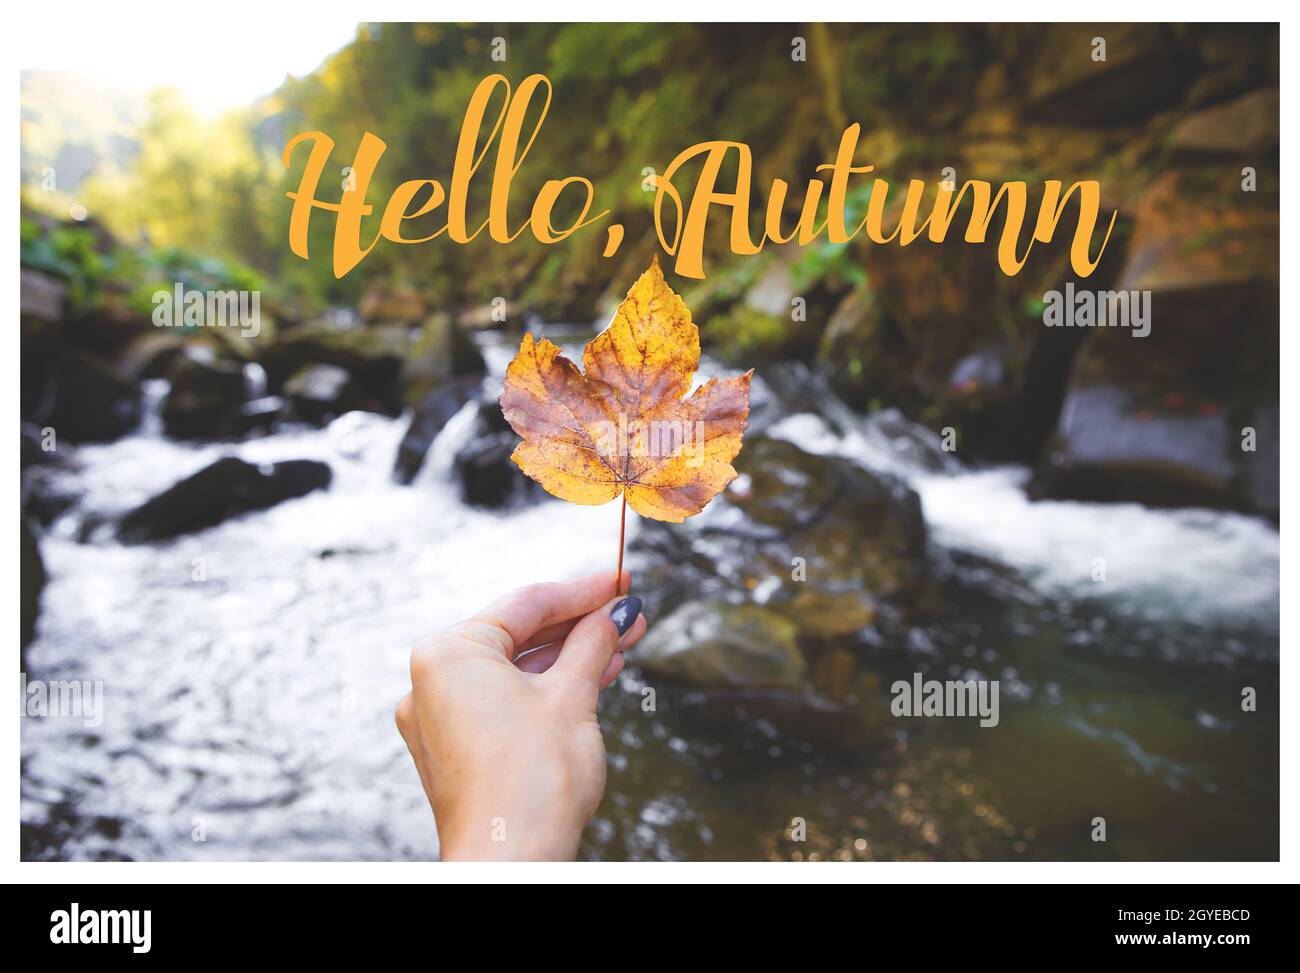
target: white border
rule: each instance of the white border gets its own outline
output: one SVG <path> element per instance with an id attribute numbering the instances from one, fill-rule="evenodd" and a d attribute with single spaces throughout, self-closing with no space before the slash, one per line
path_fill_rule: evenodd
<path id="1" fill-rule="evenodd" d="M 430 863 L 19 863 L 19 720 L 12 692 L 5 701 L 7 732 L 0 733 L 0 849 L 0 878 L 12 883 L 268 883 L 589 882 L 920 883 L 1161 883 L 1295 882 L 1300 879 L 1297 857 L 1295 768 L 1285 758 L 1296 753 L 1296 722 L 1285 702 L 1281 714 L 1281 863 L 783 863 L 548 863 L 532 865 L 473 865 Z M 0 46 L 15 101 L 18 89 L 17 71 L 24 65 L 21 40 L 31 32 L 57 30 L 70 44 L 95 43 L 96 25 L 108 19 L 138 18 L 155 30 L 168 24 L 185 43 L 195 43 L 213 10 L 154 0 L 111 5 L 64 1 L 57 12 L 32 4 L 13 7 Z M 792 7 L 767 0 L 730 4 L 683 0 L 661 0 L 651 8 L 629 5 L 621 9 L 591 0 L 546 3 L 482 2 L 456 11 L 485 23 L 537 21 L 640 21 L 788 22 Z M 19 415 L 18 292 L 18 237 L 14 218 L 0 244 L 2 299 L 11 333 L 10 346 L 0 365 L 0 386 L 7 390 L 9 418 Z M 1291 187 L 1293 120 L 1289 68 L 1299 51 L 1282 2 L 1235 3 L 1230 10 L 1239 20 L 1281 22 L 1281 61 L 1283 74 L 1282 185 Z M 926 5 L 924 13 L 956 22 L 1081 20 L 1078 16 L 1060 17 L 1027 0 L 972 5 L 941 0 Z M 1200 11 L 1166 0 L 1144 3 L 1137 18 L 1132 4 L 1106 0 L 1091 4 L 1089 21 L 1221 21 L 1219 4 Z M 0 518 L 4 566 L 3 630 L 11 641 L 18 628 L 19 569 L 16 520 Z M 912 20 L 888 15 L 889 9 L 841 0 L 806 0 L 797 8 L 802 21 Z M 436 20 L 450 8 L 405 0 L 378 0 L 347 6 L 361 20 Z M 292 29 L 295 11 L 245 0 L 223 0 L 220 15 L 246 17 L 260 29 Z M 13 116 L 0 130 L 0 153 L 10 189 L 10 213 L 18 215 L 18 128 Z M 1295 616 L 1288 606 L 1294 543 L 1282 530 L 1281 646 L 1294 642 Z M 1287 267 L 1297 226 L 1296 192 L 1282 195 L 1280 266 Z M 10 512 L 19 509 L 16 436 L 2 492 Z M 1294 336 L 1284 326 L 1281 337 L 1281 375 L 1292 376 L 1300 369 Z M 1284 449 L 1281 458 L 1281 495 L 1294 496 L 1296 457 Z M 1295 391 L 1284 381 L 1281 392 L 1282 428 L 1295 429 Z M 1281 661 L 1281 698 L 1289 703 L 1298 699 L 1293 667 Z M 1292 321 L 1295 300 L 1282 288 L 1281 321 Z M 623 9 L 634 16 L 610 17 Z"/>

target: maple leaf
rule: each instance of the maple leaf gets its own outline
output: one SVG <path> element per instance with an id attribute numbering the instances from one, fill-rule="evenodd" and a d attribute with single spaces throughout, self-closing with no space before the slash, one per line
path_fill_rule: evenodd
<path id="1" fill-rule="evenodd" d="M 711 379 L 689 394 L 700 357 L 699 332 L 683 300 L 667 285 L 656 258 L 620 304 L 610 325 L 584 347 L 584 373 L 552 342 L 525 334 L 518 354 L 509 366 L 499 401 L 508 422 L 523 439 L 511 456 L 516 465 L 553 495 L 577 504 L 600 505 L 621 496 L 635 512 L 656 520 L 679 522 L 698 512 L 738 474 L 730 463 L 739 452 L 747 422 L 751 370 L 737 378 Z"/>

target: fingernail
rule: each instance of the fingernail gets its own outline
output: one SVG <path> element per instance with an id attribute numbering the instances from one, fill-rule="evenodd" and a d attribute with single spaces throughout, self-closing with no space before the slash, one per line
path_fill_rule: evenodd
<path id="1" fill-rule="evenodd" d="M 611 611 L 611 619 L 615 625 L 620 637 L 630 629 L 641 612 L 642 608 L 642 599 L 636 596 L 628 596 L 616 603 Z"/>

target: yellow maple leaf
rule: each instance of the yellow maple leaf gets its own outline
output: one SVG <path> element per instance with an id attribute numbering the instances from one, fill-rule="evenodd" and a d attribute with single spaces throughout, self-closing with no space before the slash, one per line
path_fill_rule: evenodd
<path id="1" fill-rule="evenodd" d="M 676 523 L 698 512 L 738 474 L 730 464 L 741 448 L 749 407 L 750 371 L 736 378 L 711 379 L 689 394 L 700 355 L 699 332 L 684 301 L 667 285 L 656 258 L 630 289 L 609 326 L 585 346 L 582 371 L 551 342 L 525 333 L 519 352 L 509 366 L 499 401 L 509 425 L 523 438 L 511 456 L 521 470 L 555 496 L 578 504 L 599 505 L 623 495 L 626 506 L 649 518 Z"/>

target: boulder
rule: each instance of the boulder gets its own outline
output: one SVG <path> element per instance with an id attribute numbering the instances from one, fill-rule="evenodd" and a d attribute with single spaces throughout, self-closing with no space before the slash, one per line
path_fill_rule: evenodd
<path id="1" fill-rule="evenodd" d="M 162 409 L 163 426 L 167 434 L 179 438 L 226 438 L 237 431 L 240 409 L 244 402 L 246 389 L 243 368 L 239 363 L 219 360 L 206 349 L 195 346 L 186 349 L 185 354 L 176 360 L 169 371 L 171 385 Z"/>
<path id="2" fill-rule="evenodd" d="M 36 421 L 53 427 L 60 440 L 70 442 L 108 441 L 122 436 L 136 428 L 141 420 L 143 404 L 139 386 L 125 379 L 96 357 L 80 352 L 70 352 L 59 357 L 49 392 L 52 402 L 45 416 L 35 415 Z"/>
<path id="3" fill-rule="evenodd" d="M 798 630 L 795 624 L 773 610 L 753 604 L 735 605 L 714 601 L 690 602 L 656 622 L 636 648 L 636 662 L 650 677 L 661 677 L 702 688 L 771 688 L 802 689 L 807 673 L 807 664 L 797 642 Z"/>
<path id="4" fill-rule="evenodd" d="M 645 588 L 658 594 L 649 598 L 648 611 L 661 612 L 663 606 L 703 597 L 749 599 L 758 591 L 767 606 L 799 623 L 800 639 L 818 640 L 828 635 L 823 623 L 817 622 L 816 598 L 836 608 L 836 627 L 848 619 L 865 624 L 888 623 L 926 611 L 933 599 L 925 529 L 918 496 L 898 478 L 865 470 L 846 458 L 811 454 L 784 440 L 752 435 L 734 464 L 741 476 L 699 514 L 676 526 L 643 519 L 630 547 L 647 567 L 640 569 Z"/>
<path id="5" fill-rule="evenodd" d="M 411 346 L 403 364 L 401 381 L 403 398 L 406 403 L 413 404 L 422 400 L 444 383 L 459 376 L 482 376 L 487 368 L 482 353 L 466 330 L 457 324 L 448 313 L 434 313 L 427 318 Z"/>
<path id="6" fill-rule="evenodd" d="M 117 359 L 118 372 L 134 381 L 166 377 L 170 371 L 184 355 L 193 340 L 180 333 L 161 329 L 156 332 L 142 335 L 130 342 Z"/>
<path id="7" fill-rule="evenodd" d="M 52 276 L 23 266 L 20 270 L 20 317 L 43 325 L 55 325 L 63 320 L 67 301 L 67 288 L 64 282 Z"/>
<path id="8" fill-rule="evenodd" d="M 492 399 L 480 400 L 466 443 L 455 455 L 453 465 L 462 500 L 470 506 L 498 509 L 517 503 L 530 502 L 541 498 L 544 492 L 536 482 L 526 476 L 510 458 L 520 439 L 506 421 L 498 403 Z"/>
<path id="9" fill-rule="evenodd" d="M 1190 505 L 1216 507 L 1233 507 L 1233 481 L 1236 471 L 1228 422 L 1217 403 L 1178 402 L 1172 407 L 1167 399 L 1144 408 L 1142 396 L 1117 385 L 1073 388 L 1063 409 L 1059 433 L 1031 488 L 1032 496 L 1101 501 L 1134 501 L 1156 506 Z"/>
<path id="10" fill-rule="evenodd" d="M 306 365 L 285 381 L 281 392 L 291 406 L 294 417 L 310 423 L 321 424 L 353 408 L 349 373 L 339 366 L 324 364 Z"/>
<path id="11" fill-rule="evenodd" d="M 1037 415 L 1041 410 L 1024 409 L 1021 394 L 1027 383 L 1020 348 L 1010 348 L 995 322 L 1008 319 L 1007 286 L 988 254 L 963 244 L 960 237 L 922 250 L 880 248 L 870 282 L 844 297 L 831 316 L 817 353 L 834 391 L 857 409 L 872 409 L 884 404 L 896 406 L 936 430 L 948 425 L 961 430 L 962 456 L 1003 460 L 1025 459 L 1034 455 L 1051 428 L 1021 430 L 1019 422 L 1008 422 L 1020 412 Z M 1015 341 L 1028 350 L 1044 329 L 1022 318 L 1015 320 Z"/>
<path id="12" fill-rule="evenodd" d="M 340 327 L 338 323 L 347 324 L 346 318 L 337 322 L 320 322 L 283 332 L 258 350 L 258 362 L 265 370 L 270 391 L 283 395 L 285 383 L 312 365 L 327 365 L 342 369 L 349 377 L 348 396 L 350 408 L 395 416 L 400 413 L 403 404 L 401 376 L 406 359 L 419 332 L 406 324 L 387 324 L 358 327 Z"/>
<path id="13" fill-rule="evenodd" d="M 807 641 L 820 640 L 833 640 L 858 634 L 875 622 L 875 604 L 853 591 L 830 591 L 804 585 L 790 600 L 778 604 L 779 613 L 796 627 L 796 631 Z"/>
<path id="14" fill-rule="evenodd" d="M 316 461 L 296 460 L 258 466 L 234 457 L 224 457 L 183 480 L 124 515 L 118 525 L 118 538 L 125 542 L 134 543 L 172 537 L 210 527 L 247 512 L 269 508 L 279 503 L 329 486 L 332 475 L 328 464 Z"/>
<path id="15" fill-rule="evenodd" d="M 1157 304 L 1155 326 L 1177 320 L 1184 312 L 1220 323 L 1225 329 L 1236 327 L 1223 317 L 1226 311 L 1241 311 L 1231 290 L 1242 283 L 1263 282 L 1275 288 L 1278 277 L 1278 243 L 1279 225 L 1276 171 L 1261 166 L 1257 192 L 1242 192 L 1240 172 L 1231 167 L 1189 166 L 1164 171 L 1149 183 L 1138 202 L 1135 223 L 1125 265 L 1117 286 L 1126 290 L 1153 290 Z M 1201 301 L 1211 297 L 1209 306 Z"/>
<path id="16" fill-rule="evenodd" d="M 1243 439 L 1247 429 L 1254 434 L 1253 449 L 1243 449 L 1239 461 L 1240 477 L 1238 484 L 1246 507 L 1278 521 L 1280 517 L 1280 411 L 1277 405 L 1257 408 L 1251 417 L 1249 425 L 1241 430 L 1231 430 L 1235 438 L 1240 432 Z M 1242 439 L 1237 439 L 1237 445 L 1241 445 Z"/>
<path id="17" fill-rule="evenodd" d="M 1174 148 L 1188 152 L 1215 154 L 1247 159 L 1275 152 L 1278 146 L 1280 117 L 1280 93 L 1276 87 L 1252 91 L 1231 101 L 1203 109 L 1184 118 L 1171 132 L 1170 141 Z"/>
<path id="18" fill-rule="evenodd" d="M 20 579 L 21 589 L 20 612 L 20 671 L 26 671 L 26 648 L 35 636 L 42 592 L 47 580 L 47 574 L 37 540 L 26 519 L 22 518 L 20 528 Z"/>
<path id="19" fill-rule="evenodd" d="M 1197 54 L 1205 69 L 1188 90 L 1187 104 L 1192 107 L 1201 107 L 1234 97 L 1251 89 L 1276 83 L 1278 76 L 1278 32 L 1269 24 L 1229 24 L 1219 23 L 1199 25 L 1193 28 Z"/>
<path id="20" fill-rule="evenodd" d="M 83 308 L 68 322 L 67 337 L 77 347 L 111 359 L 140 337 L 157 333 L 160 329 L 153 324 L 149 316 L 134 303 L 124 284 L 109 279 L 103 284 L 92 305 Z"/>
<path id="21" fill-rule="evenodd" d="M 1110 125 L 1139 122 L 1179 103 L 1195 68 L 1191 55 L 1177 44 L 1170 28 L 1159 24 L 1126 23 L 1096 24 L 1061 23 L 1037 26 L 1028 83 L 1028 115 L 1058 124 Z M 1105 39 L 1105 60 L 1094 58 L 1094 37 Z"/>
<path id="22" fill-rule="evenodd" d="M 359 305 L 359 316 L 366 322 L 412 323 L 419 321 L 425 314 L 426 306 L 419 292 L 414 288 L 406 285 L 383 282 L 377 282 L 368 288 Z"/>
<path id="23" fill-rule="evenodd" d="M 787 745 L 808 740 L 823 748 L 856 748 L 886 738 L 890 723 L 877 676 L 861 670 L 853 653 L 843 646 L 833 646 L 808 658 L 800 644 L 799 626 L 780 612 L 759 605 L 705 600 L 687 602 L 656 622 L 629 656 L 628 665 L 639 669 L 644 679 L 655 687 L 662 700 L 707 739 L 712 729 L 719 745 L 735 747 L 735 725 L 757 725 Z"/>
<path id="24" fill-rule="evenodd" d="M 20 398 L 23 416 L 45 416 L 52 406 L 59 358 L 66 351 L 64 313 L 67 301 L 66 286 L 60 279 L 23 266 L 20 271 Z"/>
<path id="25" fill-rule="evenodd" d="M 471 506 L 491 508 L 506 507 L 516 495 L 519 485 L 516 481 L 522 474 L 509 460 L 518 438 L 498 433 L 471 442 L 456 455 L 454 463 L 463 501 Z"/>
<path id="26" fill-rule="evenodd" d="M 397 483 L 411 484 L 423 465 L 429 449 L 449 420 L 480 391 L 481 381 L 476 378 L 462 377 L 450 381 L 424 396 L 415 406 L 408 426 L 399 445 L 392 476 Z"/>
<path id="27" fill-rule="evenodd" d="M 285 402 L 280 396 L 262 396 L 245 402 L 241 407 L 236 422 L 237 432 L 242 435 L 253 433 L 272 431 L 289 410 Z"/>
<path id="28" fill-rule="evenodd" d="M 832 377 L 839 392 L 859 404 L 865 404 L 867 379 L 864 375 L 869 355 L 878 351 L 885 326 L 875 293 L 870 287 L 861 286 L 844 297 L 834 310 L 823 333 L 818 351 L 819 362 Z"/>
<path id="29" fill-rule="evenodd" d="M 1232 508 L 1276 516 L 1278 438 L 1275 421 L 1280 375 L 1276 196 L 1241 192 L 1232 171 L 1173 169 L 1155 178 L 1144 195 L 1119 288 L 1150 292 L 1150 334 L 1140 338 L 1124 328 L 1073 329 L 1088 334 L 1072 371 L 1057 427 L 1030 486 L 1033 496 Z"/>
<path id="30" fill-rule="evenodd" d="M 1256 350 L 1250 356 L 1224 356 L 1224 328 L 1156 317 L 1149 337 L 1137 340 L 1105 329 L 1090 337 L 1075 371 L 1056 432 L 1030 485 L 1031 496 L 1102 501 L 1136 501 L 1158 506 L 1200 506 L 1237 509 L 1277 517 L 1279 498 L 1276 333 L 1269 334 L 1267 318 L 1237 318 L 1242 333 L 1231 340 Z"/>

